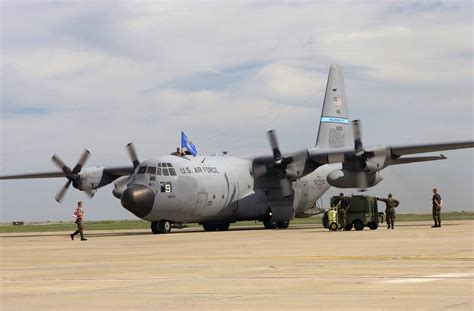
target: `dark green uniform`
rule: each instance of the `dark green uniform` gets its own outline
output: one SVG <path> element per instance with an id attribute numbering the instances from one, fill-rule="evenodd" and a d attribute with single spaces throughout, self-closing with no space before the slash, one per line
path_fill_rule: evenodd
<path id="1" fill-rule="evenodd" d="M 386 198 L 388 199 L 382 198 L 378 198 L 377 196 L 377 200 L 382 201 L 386 204 L 386 209 L 385 209 L 387 225 L 387 229 L 391 228 L 392 229 L 394 228 L 395 214 L 396 214 L 395 209 L 399 205 L 399 201 L 393 198 Z"/>
<path id="2" fill-rule="evenodd" d="M 441 218 L 440 220 L 441 204 L 442 203 L 441 196 L 440 197 L 439 193 L 435 193 L 432 198 L 432 211 L 433 219 L 435 224 L 434 227 L 441 227 Z"/>
<path id="3" fill-rule="evenodd" d="M 338 208 L 338 220 L 342 230 L 345 230 L 346 224 L 346 213 L 350 206 L 350 203 L 346 199 L 342 197 L 338 197 L 334 202 L 335 206 L 339 207 Z"/>

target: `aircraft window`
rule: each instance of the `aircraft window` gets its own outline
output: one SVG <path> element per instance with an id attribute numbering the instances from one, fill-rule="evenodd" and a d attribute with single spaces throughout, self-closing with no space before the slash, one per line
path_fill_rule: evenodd
<path id="1" fill-rule="evenodd" d="M 176 174 L 175 169 L 171 167 L 171 168 L 168 169 L 170 174 L 170 176 L 176 176 Z"/>
<path id="2" fill-rule="evenodd" d="M 159 164 L 156 166 L 161 167 L 162 166 L 161 163 L 157 163 Z"/>
<path id="3" fill-rule="evenodd" d="M 169 173 L 168 168 L 164 168 L 162 169 L 163 171 L 163 175 L 165 176 L 169 176 Z"/>
<path id="4" fill-rule="evenodd" d="M 172 165 L 170 163 L 166 163 L 168 167 L 171 167 L 172 169 Z"/>
<path id="5" fill-rule="evenodd" d="M 146 172 L 147 168 L 146 166 L 144 167 L 140 167 L 137 173 L 138 174 L 144 174 Z"/>
<path id="6" fill-rule="evenodd" d="M 161 167 L 158 167 L 157 170 L 157 175 L 161 176 Z"/>
<path id="7" fill-rule="evenodd" d="M 156 167 L 149 166 L 147 169 L 147 173 L 150 174 L 155 175 L 156 173 Z"/>

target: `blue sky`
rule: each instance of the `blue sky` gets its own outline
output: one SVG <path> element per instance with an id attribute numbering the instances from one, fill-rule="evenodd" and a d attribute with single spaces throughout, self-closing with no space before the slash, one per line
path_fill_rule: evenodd
<path id="1" fill-rule="evenodd" d="M 228 150 L 232 156 L 270 152 L 265 134 L 268 129 L 277 129 L 283 151 L 292 151 L 314 145 L 329 65 L 337 62 L 343 69 L 351 118 L 363 120 L 364 144 L 396 144 L 473 139 L 472 56 L 472 7 L 470 1 L 344 1 L 305 3 L 301 2 L 234 2 L 223 4 L 218 2 L 52 1 L 1 1 L 1 175 L 55 169 L 49 159 L 56 152 L 71 166 L 85 147 L 93 153 L 87 165 L 111 166 L 130 163 L 124 147 L 129 141 L 134 141 L 141 159 L 171 152 L 179 142 L 181 129 L 185 131 L 203 154 Z M 385 180 L 369 192 L 379 196 L 392 191 L 402 202 L 400 211 L 430 211 L 429 199 L 431 187 L 437 186 L 446 199 L 446 210 L 471 209 L 473 181 L 473 151 L 446 151 L 449 160 L 389 168 L 381 173 Z M 112 186 L 101 189 L 91 202 L 77 191 L 69 191 L 62 207 L 58 207 L 53 197 L 66 180 L 1 181 L 1 221 L 70 219 L 70 210 L 78 199 L 85 199 L 89 217 L 95 219 L 114 219 L 133 218 L 111 194 Z"/>

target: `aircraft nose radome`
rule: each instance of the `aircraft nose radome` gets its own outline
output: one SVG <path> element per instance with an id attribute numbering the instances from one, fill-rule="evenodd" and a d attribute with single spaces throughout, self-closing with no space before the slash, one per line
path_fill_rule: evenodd
<path id="1" fill-rule="evenodd" d="M 140 185 L 134 185 L 127 188 L 124 192 L 121 199 L 122 206 L 134 214 L 139 217 L 144 217 L 150 213 L 153 207 L 155 196 L 152 190 L 144 186 Z"/>

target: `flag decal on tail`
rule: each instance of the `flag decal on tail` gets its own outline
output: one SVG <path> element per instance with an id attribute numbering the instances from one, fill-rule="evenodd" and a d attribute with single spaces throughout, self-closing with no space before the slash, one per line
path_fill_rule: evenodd
<path id="1" fill-rule="evenodd" d="M 325 116 L 321 117 L 321 122 L 336 123 L 347 124 L 349 123 L 348 119 L 344 118 L 336 117 L 323 117 Z"/>
<path id="2" fill-rule="evenodd" d="M 333 103 L 335 106 L 342 107 L 342 102 L 340 97 L 334 97 L 333 99 Z"/>

